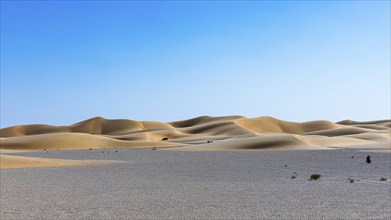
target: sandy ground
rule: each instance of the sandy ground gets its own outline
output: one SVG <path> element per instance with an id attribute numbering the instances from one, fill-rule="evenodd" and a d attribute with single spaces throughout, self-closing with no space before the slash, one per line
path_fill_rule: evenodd
<path id="1" fill-rule="evenodd" d="M 53 158 L 68 160 L 96 160 L 119 161 L 108 165 L 25 169 L 0 170 L 0 213 L 1 219 L 196 219 L 229 219 L 236 218 L 257 219 L 261 218 L 274 219 L 391 219 L 391 154 L 381 148 L 379 153 L 374 148 L 292 151 L 269 150 L 225 151 L 206 152 L 198 151 L 169 151 L 145 149 L 114 149 L 24 152 L 13 155 L 32 157 Z M 315 172 L 322 175 L 319 180 L 309 182 L 309 176 Z M 368 165 L 365 161 L 367 155 L 371 155 L 372 163 Z M 388 181 L 380 181 L 380 177 L 386 177 Z M 353 179 L 355 183 L 350 183 L 349 178 Z"/>
<path id="2" fill-rule="evenodd" d="M 79 166 L 107 164 L 111 163 L 107 161 L 99 161 L 77 160 L 71 160 L 51 159 L 35 157 L 30 157 L 20 156 L 8 155 L 0 154 L 0 169 L 8 169 L 27 168 L 50 167 L 73 166 Z"/>
<path id="3" fill-rule="evenodd" d="M 125 120 L 110 120 L 98 117 L 67 126 L 35 125 L 22 125 L 0 129 L 0 199 L 1 219 L 200 219 L 264 218 L 273 219 L 371 219 L 391 219 L 391 120 L 360 122 L 347 120 L 336 123 L 327 121 L 289 122 L 269 117 L 247 118 L 240 116 L 210 117 L 204 116 L 197 118 L 167 123 L 160 122 Z M 309 176 L 315 172 L 322 175 L 319 180 L 309 182 Z M 372 164 L 365 163 L 366 155 L 372 155 Z"/>

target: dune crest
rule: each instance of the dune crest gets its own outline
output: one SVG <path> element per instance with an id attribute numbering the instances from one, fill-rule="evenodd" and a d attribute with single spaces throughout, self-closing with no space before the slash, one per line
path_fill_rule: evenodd
<path id="1" fill-rule="evenodd" d="M 367 122 L 359 122 L 347 120 L 336 123 L 324 120 L 304 122 L 302 123 L 285 121 L 270 117 L 246 118 L 242 116 L 226 116 L 220 117 L 202 116 L 191 119 L 166 123 L 150 121 L 139 121 L 124 119 L 111 120 L 100 117 L 96 117 L 67 126 L 55 126 L 38 124 L 34 125 L 21 125 L 0 129 L 0 149 L 18 150 L 67 149 L 134 148 L 145 147 L 163 147 L 172 150 L 225 150 L 268 149 L 328 149 L 332 147 L 358 147 L 362 145 L 385 148 L 389 148 L 390 138 L 390 120 L 382 120 Z"/>
<path id="2" fill-rule="evenodd" d="M 242 127 L 254 132 L 261 133 L 279 133 L 298 134 L 315 131 L 340 128 L 341 126 L 328 121 L 314 121 L 301 123 L 293 122 L 282 121 L 272 117 L 260 117 L 256 118 L 243 118 L 235 120 L 235 123 Z"/>

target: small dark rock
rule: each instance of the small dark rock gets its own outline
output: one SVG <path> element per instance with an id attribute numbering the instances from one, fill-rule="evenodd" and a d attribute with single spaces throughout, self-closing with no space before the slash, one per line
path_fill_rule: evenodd
<path id="1" fill-rule="evenodd" d="M 163 137 L 162 140 L 163 141 L 167 141 L 169 139 L 167 137 Z"/>
<path id="2" fill-rule="evenodd" d="M 319 174 L 313 174 L 310 176 L 310 180 L 316 180 L 320 179 L 321 175 Z"/>
<path id="3" fill-rule="evenodd" d="M 387 178 L 383 177 L 382 178 L 381 176 L 380 181 L 387 181 Z"/>
<path id="4" fill-rule="evenodd" d="M 369 154 L 366 159 L 366 163 L 370 164 L 371 163 L 371 159 Z"/>

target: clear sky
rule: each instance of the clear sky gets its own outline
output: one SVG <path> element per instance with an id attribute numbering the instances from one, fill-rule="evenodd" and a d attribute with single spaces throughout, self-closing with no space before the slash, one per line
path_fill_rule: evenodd
<path id="1" fill-rule="evenodd" d="M 362 120 L 386 119 L 390 117 L 390 1 L 269 1 L 247 2 L 237 1 L 193 2 L 85 1 L 1 1 L 1 127 L 36 123 L 66 125 L 96 116 L 142 120 L 173 121 L 204 115 L 218 116 L 227 115 L 239 115 L 254 117 L 267 115 L 290 121 L 303 121 L 321 119 L 336 121 L 345 119 Z"/>

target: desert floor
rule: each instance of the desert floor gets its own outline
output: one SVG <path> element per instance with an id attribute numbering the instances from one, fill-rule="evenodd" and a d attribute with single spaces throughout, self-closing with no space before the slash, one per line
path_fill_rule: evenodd
<path id="1" fill-rule="evenodd" d="M 203 151 L 175 151 L 121 148 L 116 149 L 70 150 L 56 150 L 12 153 L 12 155 L 71 160 L 106 161 L 112 164 L 25 169 L 4 169 L 0 171 L 1 194 L 0 201 L 0 219 L 195 219 L 261 218 L 276 219 L 342 219 L 391 219 L 391 149 L 378 150 L 371 148 L 368 152 L 365 148 L 355 149 L 309 150 L 273 150 Z M 310 181 L 309 176 L 314 173 L 322 174 L 319 180 Z M 367 155 L 371 155 L 372 163 L 365 163 Z M 380 181 L 380 177 L 386 177 L 387 181 Z M 348 179 L 354 179 L 354 184 Z"/>

